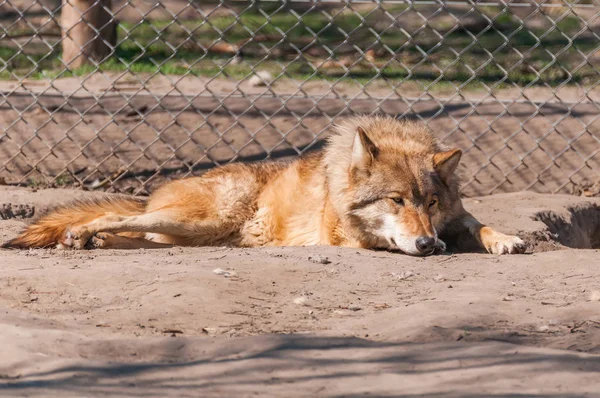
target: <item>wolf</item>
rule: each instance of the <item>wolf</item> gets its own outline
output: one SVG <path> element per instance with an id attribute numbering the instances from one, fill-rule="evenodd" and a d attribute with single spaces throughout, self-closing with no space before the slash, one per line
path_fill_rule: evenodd
<path id="1" fill-rule="evenodd" d="M 58 207 L 29 226 L 19 236 L 3 245 L 8 248 L 29 248 L 52 247 L 79 249 L 107 248 L 126 249 L 180 246 L 222 246 L 245 247 L 325 245 L 398 251 L 411 255 L 423 256 L 446 251 L 446 245 L 441 237 L 452 239 L 466 235 L 491 254 L 522 253 L 527 246 L 519 237 L 504 234 L 484 225 L 464 209 L 461 201 L 457 171 L 462 151 L 443 146 L 425 127 L 417 122 L 382 116 L 359 116 L 346 119 L 334 128 L 334 132 L 322 149 L 311 152 L 293 161 L 265 162 L 244 164 L 236 163 L 213 169 L 202 176 L 173 181 L 158 189 L 145 201 L 119 196 L 77 201 Z"/>

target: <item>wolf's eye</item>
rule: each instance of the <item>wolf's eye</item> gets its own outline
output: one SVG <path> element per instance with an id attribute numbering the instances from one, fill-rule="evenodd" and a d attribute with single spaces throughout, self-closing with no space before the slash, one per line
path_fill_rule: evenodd
<path id="1" fill-rule="evenodd" d="M 398 197 L 394 197 L 392 198 L 391 198 L 395 203 L 399 205 L 403 205 L 404 204 L 404 200 L 402 198 Z"/>
<path id="2" fill-rule="evenodd" d="M 437 202 L 437 200 L 433 199 L 435 200 L 431 200 L 429 204 L 429 207 L 433 207 Z"/>

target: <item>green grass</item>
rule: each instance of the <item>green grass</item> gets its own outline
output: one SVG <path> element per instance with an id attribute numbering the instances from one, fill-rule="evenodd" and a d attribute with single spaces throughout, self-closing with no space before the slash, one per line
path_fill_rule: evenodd
<path id="1" fill-rule="evenodd" d="M 118 27 L 118 46 L 114 56 L 97 66 L 102 71 L 129 71 L 137 73 L 189 74 L 212 77 L 222 76 L 237 79 L 248 77 L 253 68 L 270 71 L 277 75 L 285 71 L 286 77 L 297 79 L 324 79 L 333 80 L 352 78 L 363 84 L 373 79 L 387 79 L 393 81 L 412 80 L 427 84 L 437 81 L 435 87 L 465 84 L 471 88 L 498 83 L 537 84 L 561 84 L 567 75 L 562 69 L 571 70 L 584 60 L 578 51 L 591 52 L 598 45 L 593 41 L 577 37 L 573 40 L 574 46 L 565 50 L 570 40 L 560 32 L 571 35 L 581 29 L 581 21 L 570 15 L 557 23 L 557 28 L 546 34 L 541 30 L 522 29 L 516 19 L 508 13 L 493 14 L 498 10 L 481 9 L 493 22 L 493 28 L 484 31 L 482 26 L 466 26 L 450 31 L 454 24 L 433 26 L 445 36 L 443 42 L 431 30 L 425 29 L 410 40 L 398 28 L 386 29 L 381 20 L 386 18 L 381 12 L 356 14 L 329 10 L 331 17 L 315 11 L 304 14 L 300 20 L 290 11 L 277 12 L 267 17 L 255 9 L 242 13 L 238 21 L 234 16 L 214 16 L 207 20 L 167 21 L 146 21 L 138 24 L 124 23 Z M 25 49 L 26 54 L 13 47 L 0 46 L 0 78 L 7 79 L 16 76 L 25 76 L 38 79 L 89 74 L 97 69 L 89 66 L 74 70 L 64 70 L 58 50 L 41 52 Z M 304 51 L 340 47 L 338 52 L 352 51 L 351 44 L 363 49 L 372 48 L 378 50 L 377 62 L 380 69 L 361 63 L 348 70 L 342 68 L 316 70 L 305 58 L 293 59 L 298 55 L 291 50 L 292 46 Z M 240 64 L 224 66 L 230 55 L 221 55 L 205 50 L 220 39 L 239 44 L 255 36 L 263 36 L 261 43 L 249 42 L 243 45 L 244 59 Z M 585 82 L 597 79 L 593 66 L 587 65 L 573 74 L 572 81 Z M 278 50 L 279 55 L 265 59 L 264 48 Z M 313 59 L 323 60 L 328 55 L 317 54 Z M 519 64 L 520 54 L 524 54 L 526 62 Z M 402 6 L 387 11 L 402 12 Z M 472 45 L 472 36 L 478 36 L 478 42 Z M 494 54 L 494 61 L 489 61 L 489 53 Z M 428 58 L 423 60 L 423 52 L 428 52 Z M 456 62 L 456 52 L 460 53 L 460 60 Z M 555 60 L 551 54 L 560 54 Z M 339 54 L 340 60 L 348 54 Z"/>

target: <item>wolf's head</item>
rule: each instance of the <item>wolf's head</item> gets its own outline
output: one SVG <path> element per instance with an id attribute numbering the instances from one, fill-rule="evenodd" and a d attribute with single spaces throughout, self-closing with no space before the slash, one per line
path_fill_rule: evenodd
<path id="1" fill-rule="evenodd" d="M 361 240 L 369 242 L 372 246 L 389 249 L 398 249 L 410 255 L 428 255 L 444 244 L 438 240 L 438 232 L 460 202 L 455 174 L 461 155 L 460 149 L 442 150 L 436 140 L 421 126 L 411 123 L 388 122 L 379 125 L 375 124 L 369 127 L 356 126 L 352 147 L 346 196 L 350 201 L 346 213 L 354 230 L 364 234 Z M 387 127 L 395 130 L 386 132 Z"/>

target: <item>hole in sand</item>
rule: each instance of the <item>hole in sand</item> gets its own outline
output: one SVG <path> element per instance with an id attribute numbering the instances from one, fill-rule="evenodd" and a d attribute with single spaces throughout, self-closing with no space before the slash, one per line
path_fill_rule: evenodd
<path id="1" fill-rule="evenodd" d="M 534 247 L 534 251 L 543 251 L 560 249 L 560 245 L 571 248 L 586 249 L 600 249 L 600 205 L 589 203 L 570 208 L 563 214 L 547 211 L 537 213 L 534 219 L 542 222 L 549 228 L 546 234 L 535 234 L 538 235 L 527 238 Z M 554 243 L 554 249 L 548 246 Z"/>

